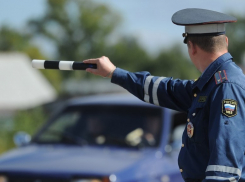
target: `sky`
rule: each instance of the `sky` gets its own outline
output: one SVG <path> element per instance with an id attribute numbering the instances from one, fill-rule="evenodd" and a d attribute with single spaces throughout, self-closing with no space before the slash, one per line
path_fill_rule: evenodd
<path id="1" fill-rule="evenodd" d="M 245 0 L 169 0 L 170 1 L 162 0 L 93 0 L 99 3 L 107 4 L 109 6 L 116 12 L 120 14 L 122 18 L 122 22 L 116 33 L 121 34 L 132 35 L 138 38 L 141 44 L 148 50 L 153 53 L 158 51 L 163 48 L 166 49 L 176 43 L 184 47 L 182 35 L 184 31 L 184 27 L 175 25 L 172 23 L 171 18 L 176 11 L 187 8 L 199 8 L 208 9 L 225 13 L 231 12 L 243 15 L 245 16 Z M 10 27 L 23 28 L 26 21 L 31 18 L 40 16 L 45 13 L 45 6 L 46 0 L 20 0 L 22 1 L 14 0 L 0 0 L 0 27 L 5 24 L 9 25 Z"/>

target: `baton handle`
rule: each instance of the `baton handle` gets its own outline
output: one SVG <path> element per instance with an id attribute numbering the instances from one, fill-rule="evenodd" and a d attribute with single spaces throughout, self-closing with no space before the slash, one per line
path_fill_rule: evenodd
<path id="1" fill-rule="evenodd" d="M 71 61 L 58 61 L 40 60 L 35 59 L 33 60 L 32 61 L 32 67 L 38 69 L 51 69 L 68 70 L 86 70 L 88 68 L 97 69 L 97 64 L 92 64 L 79 62 Z"/>

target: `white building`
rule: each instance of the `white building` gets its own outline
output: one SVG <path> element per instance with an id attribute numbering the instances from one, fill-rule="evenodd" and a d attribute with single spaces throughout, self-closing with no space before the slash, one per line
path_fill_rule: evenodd
<path id="1" fill-rule="evenodd" d="M 36 69 L 32 68 L 31 64 L 31 60 L 25 55 L 21 53 L 8 53 L 2 52 L 4 53 L 0 53 L 0 114 L 3 113 L 10 112 L 18 110 L 29 109 L 55 100 L 57 96 L 56 92 L 43 75 Z"/>

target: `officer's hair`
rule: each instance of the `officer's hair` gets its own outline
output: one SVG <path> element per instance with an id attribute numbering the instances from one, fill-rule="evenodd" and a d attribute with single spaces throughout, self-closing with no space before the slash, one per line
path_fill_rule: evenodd
<path id="1" fill-rule="evenodd" d="M 189 46 L 188 40 L 189 42 L 190 40 L 193 44 L 198 46 L 203 50 L 209 53 L 214 53 L 223 50 L 228 49 L 228 47 L 226 41 L 226 36 L 224 35 L 220 35 L 218 36 L 189 36 L 187 39 L 187 45 Z"/>

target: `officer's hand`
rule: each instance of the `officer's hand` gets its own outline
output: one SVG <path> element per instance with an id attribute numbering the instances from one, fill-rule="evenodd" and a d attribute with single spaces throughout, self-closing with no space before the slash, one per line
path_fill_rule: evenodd
<path id="1" fill-rule="evenodd" d="M 116 68 L 107 57 L 103 56 L 102 57 L 94 59 L 92 59 L 84 60 L 83 63 L 88 63 L 97 64 L 97 69 L 87 68 L 86 71 L 93 74 L 103 76 L 101 77 L 106 77 L 111 78 L 111 77 L 113 73 Z"/>

